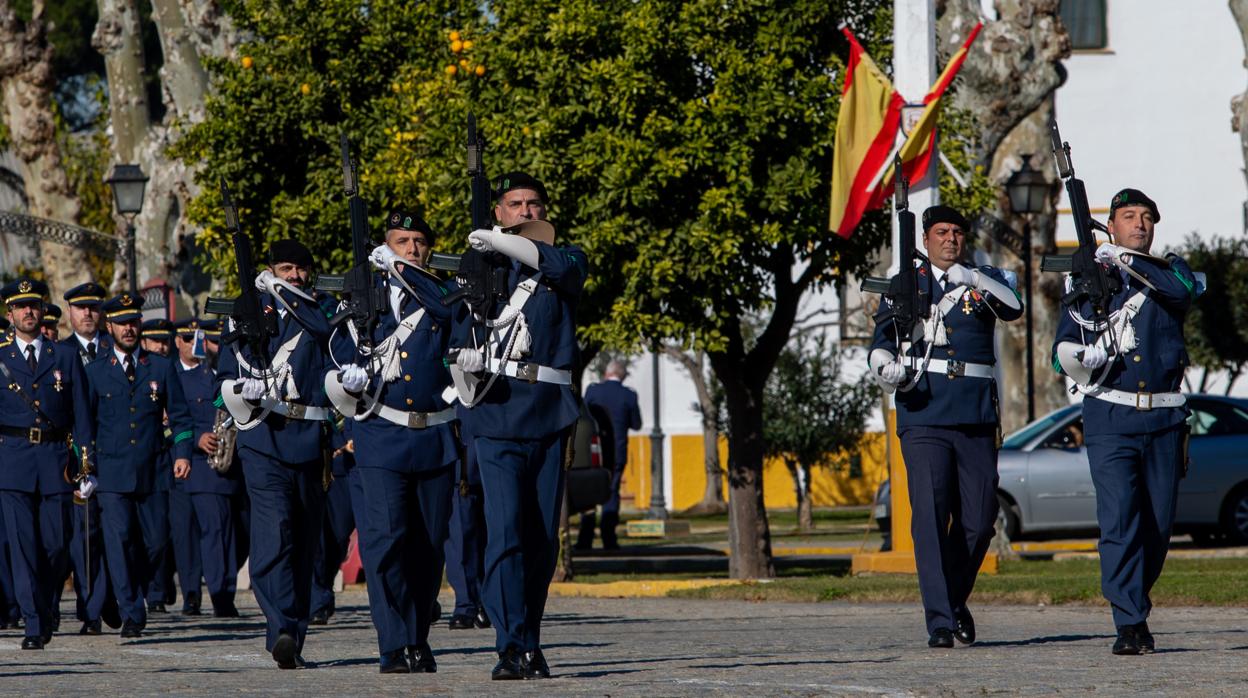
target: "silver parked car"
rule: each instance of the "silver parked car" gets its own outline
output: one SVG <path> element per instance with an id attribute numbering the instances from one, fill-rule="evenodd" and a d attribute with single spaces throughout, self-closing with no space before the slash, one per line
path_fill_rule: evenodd
<path id="1" fill-rule="evenodd" d="M 1004 525 L 1011 538 L 1029 535 L 1092 532 L 1097 530 L 1095 494 L 1083 441 L 1082 411 L 1078 404 L 1054 411 L 1006 437 L 999 458 L 1000 481 L 998 495 L 1001 506 L 999 525 Z M 1248 400 L 1203 394 L 1188 394 L 1191 432 L 1189 471 L 1180 484 L 1175 526 L 1175 534 L 1189 533 L 1199 543 L 1225 542 L 1248 545 Z M 877 494 L 875 517 L 887 527 L 887 490 L 885 484 Z"/>

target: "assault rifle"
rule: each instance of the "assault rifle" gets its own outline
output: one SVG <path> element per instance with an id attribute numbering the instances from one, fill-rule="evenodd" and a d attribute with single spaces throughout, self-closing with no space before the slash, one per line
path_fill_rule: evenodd
<path id="1" fill-rule="evenodd" d="M 915 244 L 915 214 L 908 209 L 908 182 L 903 173 L 899 156 L 893 164 L 896 175 L 894 202 L 899 224 L 899 273 L 891 279 L 876 277 L 866 277 L 860 287 L 863 292 L 882 293 L 891 303 L 891 314 L 901 342 L 910 342 L 916 321 L 930 316 L 930 303 L 926 300 L 927 291 L 919 288 L 916 281 L 915 266 L 916 259 L 926 262 L 926 257 L 916 251 Z"/>
<path id="2" fill-rule="evenodd" d="M 446 307 L 463 300 L 480 312 L 484 312 L 495 299 L 505 297 L 508 292 L 508 272 L 506 258 L 496 253 L 483 253 L 470 249 L 456 260 L 454 271 L 461 288 L 441 299 Z M 491 228 L 491 190 L 483 159 L 485 143 L 477 129 L 475 116 L 469 112 L 467 122 L 467 171 L 471 185 L 470 217 L 473 230 Z M 443 255 L 441 260 L 431 260 L 430 267 L 447 269 L 446 260 L 451 255 Z"/>
<path id="3" fill-rule="evenodd" d="M 240 294 L 236 299 L 208 298 L 205 304 L 205 312 L 222 315 L 229 315 L 232 321 L 232 329 L 222 334 L 221 341 L 226 344 L 245 342 L 251 351 L 252 361 L 257 368 L 266 371 L 270 368 L 269 341 L 278 334 L 277 314 L 273 312 L 266 313 L 260 304 L 259 295 L 255 285 L 256 276 L 250 240 L 241 230 L 235 205 L 226 182 L 222 178 L 220 186 L 226 224 L 231 235 L 235 253 Z"/>

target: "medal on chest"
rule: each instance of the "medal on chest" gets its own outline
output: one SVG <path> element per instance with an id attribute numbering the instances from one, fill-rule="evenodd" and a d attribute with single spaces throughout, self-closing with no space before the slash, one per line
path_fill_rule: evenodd
<path id="1" fill-rule="evenodd" d="M 150 393 L 149 398 L 154 402 L 159 402 L 159 396 L 158 391 L 159 385 L 157 381 L 154 380 L 149 382 Z"/>
<path id="2" fill-rule="evenodd" d="M 53 370 L 54 384 L 53 386 L 55 391 L 59 393 L 63 390 L 62 373 L 59 369 Z"/>

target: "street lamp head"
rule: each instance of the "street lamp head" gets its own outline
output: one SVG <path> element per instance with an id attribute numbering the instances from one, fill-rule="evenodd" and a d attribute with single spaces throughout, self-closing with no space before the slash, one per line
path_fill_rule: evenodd
<path id="1" fill-rule="evenodd" d="M 1042 211 L 1050 195 L 1051 185 L 1040 171 L 1033 169 L 1030 164 L 1031 155 L 1023 155 L 1021 168 L 1013 173 L 1005 184 L 1010 201 L 1012 211 L 1016 214 L 1028 215 L 1038 213 Z"/>
<path id="2" fill-rule="evenodd" d="M 105 182 L 111 186 L 116 207 L 118 212 L 128 217 L 140 213 L 143 204 L 145 188 L 148 178 L 139 166 L 134 164 L 117 164 L 113 168 Z"/>

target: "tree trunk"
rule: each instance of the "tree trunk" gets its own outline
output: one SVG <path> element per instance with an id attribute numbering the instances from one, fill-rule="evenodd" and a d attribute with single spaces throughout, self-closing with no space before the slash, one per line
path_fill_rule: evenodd
<path id="1" fill-rule="evenodd" d="M 567 582 L 572 581 L 574 576 L 573 565 L 573 547 L 567 491 L 565 486 L 559 526 L 559 544 L 556 568 L 552 580 L 554 582 Z"/>
<path id="2" fill-rule="evenodd" d="M 719 436 L 718 411 L 708 385 L 705 370 L 705 353 L 689 354 L 674 346 L 664 345 L 663 352 L 678 361 L 688 374 L 695 387 L 697 395 L 703 433 L 705 483 L 704 494 L 701 501 L 688 509 L 685 513 L 700 515 L 725 513 L 728 508 L 722 493 L 723 472 L 719 455 Z"/>
<path id="3" fill-rule="evenodd" d="M 1232 131 L 1239 133 L 1241 144 L 1241 154 L 1246 166 L 1241 172 L 1248 178 L 1248 89 L 1241 93 L 1232 97 L 1230 105 L 1232 113 Z M 1229 6 L 1238 28 L 1245 46 L 1245 51 L 1248 55 L 1248 0 L 1229 0 Z"/>
<path id="4" fill-rule="evenodd" d="M 798 477 L 797 481 L 798 489 L 798 530 L 802 533 L 808 533 L 814 531 L 813 510 L 813 503 L 811 499 L 811 484 L 812 472 L 810 466 L 798 462 L 797 467 Z"/>
<path id="5" fill-rule="evenodd" d="M 12 148 L 20 162 L 29 214 L 68 223 L 76 223 L 81 210 L 81 204 L 69 181 L 55 136 L 52 93 L 55 81 L 52 69 L 52 48 L 47 41 L 44 0 L 34 0 L 31 10 L 32 20 L 22 26 L 9 0 L 0 0 L 0 91 L 2 95 L 4 124 L 8 127 Z M 81 249 L 42 240 L 39 244 L 41 265 L 53 299 L 57 299 L 72 286 L 89 280 L 90 274 L 85 252 Z"/>

